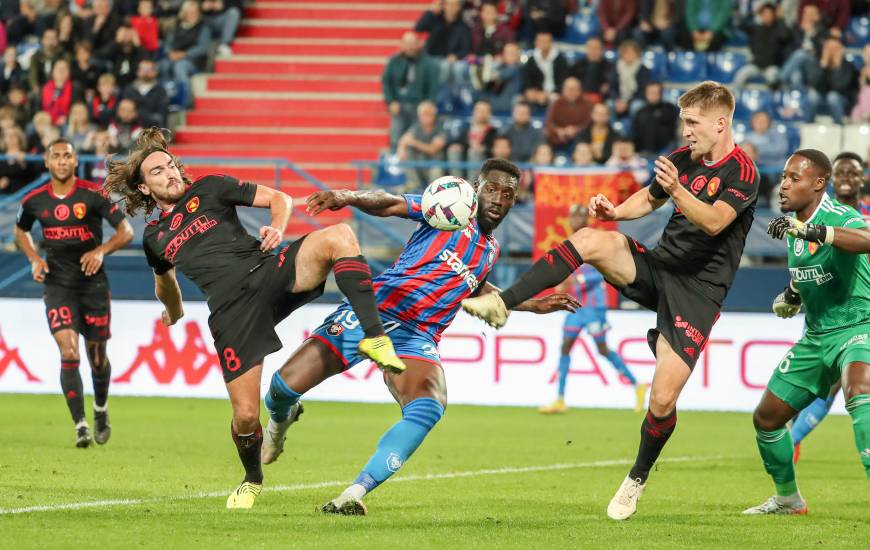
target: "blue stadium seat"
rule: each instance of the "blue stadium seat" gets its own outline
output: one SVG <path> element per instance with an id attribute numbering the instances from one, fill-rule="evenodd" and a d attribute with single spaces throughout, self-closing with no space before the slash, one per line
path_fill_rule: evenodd
<path id="1" fill-rule="evenodd" d="M 655 50 L 647 50 L 642 55 L 642 62 L 652 73 L 654 81 L 665 82 L 668 78 L 667 59 L 664 52 Z"/>
<path id="2" fill-rule="evenodd" d="M 606 49 L 603 56 L 606 61 L 615 64 L 618 60 L 618 51 L 613 49 Z"/>
<path id="3" fill-rule="evenodd" d="M 848 45 L 855 47 L 862 47 L 870 41 L 870 18 L 866 17 L 854 17 L 850 19 L 846 35 Z"/>
<path id="4" fill-rule="evenodd" d="M 735 110 L 735 119 L 747 120 L 753 112 L 760 111 L 765 111 L 772 114 L 774 110 L 774 97 L 772 91 L 765 89 L 750 89 L 746 88 L 738 93 L 736 109 Z"/>
<path id="5" fill-rule="evenodd" d="M 405 170 L 397 166 L 398 159 L 395 155 L 383 154 L 380 158 L 372 183 L 377 186 L 389 187 L 405 185 L 406 181 Z"/>
<path id="6" fill-rule="evenodd" d="M 596 13 L 591 13 L 585 14 L 577 13 L 569 17 L 569 21 L 564 38 L 565 42 L 576 44 L 585 44 L 589 38 L 600 34 L 600 27 L 598 18 Z"/>
<path id="7" fill-rule="evenodd" d="M 732 131 L 734 142 L 739 145 L 745 141 L 747 135 L 750 133 L 751 129 L 747 123 L 743 121 L 734 121 L 732 125 Z"/>
<path id="8" fill-rule="evenodd" d="M 774 124 L 773 130 L 778 133 L 783 134 L 786 136 L 789 145 L 789 149 L 791 152 L 800 148 L 800 141 L 801 139 L 800 132 L 798 125 L 779 122 L 779 123 Z"/>
<path id="9" fill-rule="evenodd" d="M 684 83 L 700 81 L 705 79 L 707 72 L 706 55 L 702 53 L 687 51 L 680 51 L 668 53 L 668 73 L 670 82 Z"/>
<path id="10" fill-rule="evenodd" d="M 681 88 L 664 87 L 662 96 L 664 101 L 676 105 L 679 98 L 686 90 Z"/>
<path id="11" fill-rule="evenodd" d="M 813 110 L 808 96 L 805 91 L 798 89 L 782 92 L 777 103 L 777 117 L 783 121 L 804 122 L 810 122 L 813 117 Z"/>
<path id="12" fill-rule="evenodd" d="M 844 57 L 848 61 L 853 64 L 859 72 L 864 66 L 864 61 L 863 56 L 859 53 L 846 52 Z"/>
<path id="13" fill-rule="evenodd" d="M 585 52 L 580 52 L 575 50 L 563 49 L 562 48 L 561 52 L 567 63 L 569 67 L 571 66 L 579 60 L 585 58 Z"/>
<path id="14" fill-rule="evenodd" d="M 746 54 L 738 52 L 724 51 L 708 56 L 707 78 L 726 84 L 733 82 L 736 73 L 738 69 L 747 64 L 748 60 Z"/>
<path id="15" fill-rule="evenodd" d="M 170 104 L 169 106 L 171 111 L 175 111 L 188 109 L 191 104 L 191 99 L 189 90 L 186 82 L 182 81 L 168 80 L 163 85 L 169 99 Z"/>
<path id="16" fill-rule="evenodd" d="M 731 47 L 747 47 L 749 44 L 749 36 L 745 32 L 738 30 L 734 30 L 732 28 L 731 34 L 727 38 L 724 45 Z"/>
<path id="17" fill-rule="evenodd" d="M 617 119 L 612 122 L 612 127 L 615 132 L 623 136 L 632 137 L 632 132 L 631 119 L 627 117 L 623 118 Z"/>

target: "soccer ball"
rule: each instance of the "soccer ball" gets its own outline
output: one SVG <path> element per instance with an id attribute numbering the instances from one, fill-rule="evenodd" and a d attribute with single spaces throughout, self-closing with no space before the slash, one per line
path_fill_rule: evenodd
<path id="1" fill-rule="evenodd" d="M 477 195 L 473 186 L 463 179 L 455 176 L 443 176 L 430 183 L 424 191 L 422 197 L 422 209 L 423 217 L 430 226 L 436 229 L 446 231 L 453 231 L 465 228 L 477 212 Z"/>

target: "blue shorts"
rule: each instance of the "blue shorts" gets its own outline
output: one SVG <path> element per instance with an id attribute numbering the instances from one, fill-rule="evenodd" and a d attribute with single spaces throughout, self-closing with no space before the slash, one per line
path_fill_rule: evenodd
<path id="1" fill-rule="evenodd" d="M 336 311 L 329 315 L 319 327 L 312 333 L 311 337 L 322 342 L 334 352 L 342 361 L 347 369 L 368 359 L 358 353 L 357 347 L 360 340 L 364 337 L 364 333 L 354 312 L 349 305 L 343 304 Z M 437 345 L 432 339 L 417 332 L 395 321 L 384 321 L 384 328 L 391 340 L 398 356 L 404 359 L 414 359 L 434 364 L 440 367 L 441 363 Z"/>
<path id="2" fill-rule="evenodd" d="M 578 336 L 580 332 L 584 330 L 593 338 L 596 343 L 606 341 L 606 336 L 609 326 L 606 319 L 606 309 L 592 308 L 588 309 L 582 308 L 566 317 L 563 328 L 563 335 L 565 338 Z"/>

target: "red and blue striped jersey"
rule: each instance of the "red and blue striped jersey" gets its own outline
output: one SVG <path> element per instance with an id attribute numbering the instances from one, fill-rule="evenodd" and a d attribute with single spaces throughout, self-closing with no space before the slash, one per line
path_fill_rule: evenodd
<path id="1" fill-rule="evenodd" d="M 403 195 L 408 205 L 408 218 L 420 222 L 399 257 L 393 265 L 375 278 L 373 283 L 380 312 L 385 319 L 397 321 L 438 342 L 442 333 L 449 325 L 459 309 L 461 300 L 474 294 L 485 281 L 499 255 L 500 247 L 494 236 L 483 234 L 474 218 L 465 229 L 452 232 L 436 230 L 423 220 L 420 195 Z"/>
<path id="2" fill-rule="evenodd" d="M 859 206 L 858 210 L 860 214 L 861 214 L 865 221 L 870 221 L 870 203 L 863 201 L 859 201 Z"/>
<path id="3" fill-rule="evenodd" d="M 588 264 L 582 264 L 578 271 L 574 275 L 571 287 L 571 291 L 580 302 L 584 308 L 599 308 L 603 309 L 607 307 L 605 292 L 604 278 L 595 268 Z"/>

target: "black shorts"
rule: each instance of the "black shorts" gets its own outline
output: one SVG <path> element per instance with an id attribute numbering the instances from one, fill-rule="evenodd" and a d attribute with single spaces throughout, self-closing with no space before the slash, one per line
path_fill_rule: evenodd
<path id="1" fill-rule="evenodd" d="M 89 341 L 106 341 L 111 337 L 110 328 L 111 313 L 110 308 L 110 294 L 109 287 L 105 285 L 76 289 L 55 285 L 44 285 L 44 301 L 46 309 L 46 316 L 50 330 L 52 334 L 65 329 L 71 329 L 82 335 Z"/>
<path id="2" fill-rule="evenodd" d="M 657 335 L 661 334 L 680 357 L 693 369 L 700 354 L 705 347 L 712 328 L 720 314 L 721 303 L 712 298 L 719 291 L 693 276 L 672 272 L 656 262 L 645 247 L 626 235 L 636 268 L 636 280 L 620 290 L 624 296 L 657 313 L 657 324 L 655 329 L 650 329 L 647 335 L 648 344 L 655 355 Z"/>
<path id="3" fill-rule="evenodd" d="M 228 383 L 254 366 L 262 363 L 265 356 L 281 349 L 282 345 L 274 327 L 295 310 L 323 294 L 325 282 L 309 292 L 292 293 L 295 277 L 295 258 L 305 237 L 304 236 L 262 263 L 243 279 L 235 297 L 223 303 L 210 314 L 208 322 L 222 369 L 224 380 Z"/>

